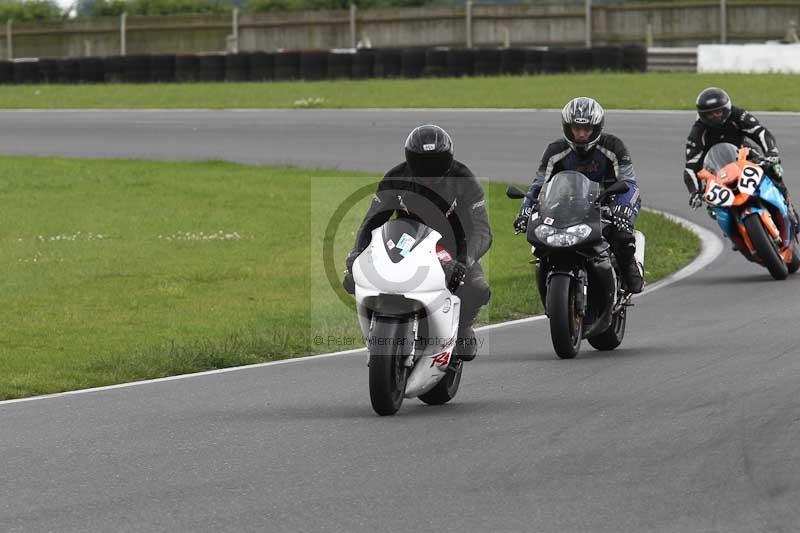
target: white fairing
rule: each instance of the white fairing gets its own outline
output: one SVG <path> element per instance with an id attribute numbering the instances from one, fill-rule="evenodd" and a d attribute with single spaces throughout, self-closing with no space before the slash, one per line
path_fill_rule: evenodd
<path id="1" fill-rule="evenodd" d="M 427 330 L 426 339 L 418 338 L 414 348 L 414 367 L 407 380 L 405 398 L 415 397 L 432 389 L 445 374 L 455 347 L 461 299 L 446 288 L 445 276 L 436 253 L 436 245 L 442 234 L 432 231 L 398 263 L 392 262 L 382 242 L 381 227 L 373 229 L 371 243 L 353 263 L 353 273 L 356 289 L 355 295 L 361 329 L 365 338 L 370 338 L 370 321 L 364 303 L 365 298 L 382 294 L 396 294 L 421 302 L 425 310 L 419 321 L 425 321 L 428 328 L 419 327 L 423 331 Z"/>
<path id="2" fill-rule="evenodd" d="M 640 268 L 642 275 L 644 275 L 644 258 L 645 254 L 646 240 L 644 234 L 638 230 L 634 230 L 635 246 L 636 247 L 635 258 Z"/>

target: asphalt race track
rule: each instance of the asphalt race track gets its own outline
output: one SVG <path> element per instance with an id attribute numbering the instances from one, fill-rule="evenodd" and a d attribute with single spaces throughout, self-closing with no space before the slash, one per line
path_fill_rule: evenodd
<path id="1" fill-rule="evenodd" d="M 0 531 L 172 530 L 347 531 L 697 531 L 710 532 L 797 531 L 800 521 L 800 330 L 797 326 L 799 277 L 774 282 L 765 270 L 749 263 L 727 246 L 712 264 L 686 279 L 636 299 L 623 345 L 614 352 L 596 352 L 585 342 L 579 359 L 560 362 L 552 352 L 546 320 L 485 330 L 482 354 L 465 368 L 459 396 L 449 406 L 429 407 L 409 399 L 396 417 L 380 418 L 370 409 L 364 352 L 30 401 L 0 403 Z M 451 131 L 457 156 L 482 176 L 527 182 L 547 141 L 560 135 L 559 116 L 553 111 L 315 111 L 41 112 L 0 112 L 0 153 L 230 160 L 383 171 L 400 160 L 406 132 L 422 122 L 436 122 Z M 631 149 L 646 206 L 674 213 L 720 233 L 703 211 L 690 211 L 681 177 L 684 142 L 693 114 L 608 112 L 606 130 L 622 137 Z M 800 137 L 796 115 L 756 113 L 780 140 L 790 190 L 800 195 Z"/>

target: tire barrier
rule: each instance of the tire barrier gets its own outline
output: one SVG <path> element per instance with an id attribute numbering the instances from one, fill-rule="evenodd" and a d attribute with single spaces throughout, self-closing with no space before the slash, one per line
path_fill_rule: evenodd
<path id="1" fill-rule="evenodd" d="M 414 48 L 403 49 L 401 53 L 401 68 L 400 77 L 405 78 L 417 78 L 423 76 L 426 65 L 426 52 L 424 49 Z"/>
<path id="2" fill-rule="evenodd" d="M 592 69 L 592 59 L 591 50 L 587 48 L 580 48 L 578 49 L 568 49 L 564 51 L 566 66 L 566 70 L 569 72 L 585 72 Z"/>
<path id="3" fill-rule="evenodd" d="M 27 61 L 20 61 L 14 62 L 13 69 L 13 78 L 15 83 L 20 84 L 32 84 L 40 82 L 40 74 L 38 60 Z"/>
<path id="4" fill-rule="evenodd" d="M 647 50 L 643 45 L 599 46 L 591 48 L 487 48 L 483 49 L 431 48 L 287 51 L 274 53 L 261 51 L 232 54 L 210 53 L 206 54 L 144 55 L 0 61 L 0 84 L 15 83 L 107 83 L 196 82 L 342 79 L 444 77 L 512 75 L 548 73 L 583 72 L 591 70 L 641 72 L 647 71 Z"/>
<path id="5" fill-rule="evenodd" d="M 108 56 L 103 58 L 104 70 L 104 81 L 107 83 L 120 83 L 124 81 L 122 56 Z"/>
<path id="6" fill-rule="evenodd" d="M 299 69 L 299 77 L 304 80 L 313 81 L 323 80 L 327 78 L 328 63 L 327 65 L 328 51 L 305 51 L 300 53 Z"/>
<path id="7" fill-rule="evenodd" d="M 525 49 L 517 48 L 509 48 L 501 50 L 501 74 L 510 75 L 521 75 L 525 73 Z"/>
<path id="8" fill-rule="evenodd" d="M 526 49 L 524 59 L 524 70 L 525 74 L 537 74 L 543 72 L 543 58 L 545 54 L 545 51 L 541 49 Z"/>
<path id="9" fill-rule="evenodd" d="M 194 82 L 198 80 L 199 72 L 199 63 L 198 56 L 192 55 L 177 55 L 175 63 L 175 82 Z"/>
<path id="10" fill-rule="evenodd" d="M 39 66 L 40 78 L 42 83 L 53 84 L 59 82 L 59 61 L 55 59 L 44 58 L 39 60 Z M 2 75 L 0 75 L 0 83 L 2 83 Z"/>
<path id="11" fill-rule="evenodd" d="M 149 67 L 150 69 L 150 81 L 155 82 L 175 82 L 175 71 L 176 59 L 174 55 L 154 55 L 150 57 Z"/>
<path id="12" fill-rule="evenodd" d="M 356 54 L 351 52 L 330 52 L 327 57 L 328 73 L 328 79 L 340 79 L 352 77 L 353 67 L 353 61 Z"/>
<path id="13" fill-rule="evenodd" d="M 592 70 L 614 71 L 618 71 L 622 69 L 622 58 L 623 60 L 622 49 L 618 46 L 602 46 L 591 48 L 592 64 Z"/>
<path id="14" fill-rule="evenodd" d="M 377 49 L 375 56 L 375 63 L 374 76 L 378 78 L 389 78 L 400 77 L 402 73 L 402 51 L 398 49 Z"/>
<path id="15" fill-rule="evenodd" d="M 207 54 L 198 56 L 198 70 L 197 81 L 209 82 L 222 81 L 225 79 L 225 55 L 221 54 Z"/>
<path id="16" fill-rule="evenodd" d="M 275 54 L 264 52 L 254 52 L 250 54 L 249 67 L 249 81 L 268 81 L 274 79 Z"/>
<path id="17" fill-rule="evenodd" d="M 562 73 L 566 71 L 566 50 L 562 48 L 550 48 L 544 52 L 542 59 L 542 73 Z"/>
<path id="18" fill-rule="evenodd" d="M 502 63 L 502 55 L 500 49 L 475 49 L 474 70 L 474 76 L 495 76 L 500 74 Z"/>
<path id="19" fill-rule="evenodd" d="M 353 58 L 352 75 L 353 79 L 365 79 L 374 77 L 375 65 L 375 52 L 372 50 L 365 49 L 367 50 L 358 50 Z"/>
<path id="20" fill-rule="evenodd" d="M 90 83 L 103 83 L 105 79 L 104 63 L 102 58 L 98 57 L 85 57 L 77 60 L 78 64 L 78 71 L 79 81 Z M 40 62 L 40 72 L 41 70 L 41 60 Z"/>
<path id="21" fill-rule="evenodd" d="M 299 78 L 300 70 L 300 52 L 283 52 L 275 55 L 274 72 L 274 78 L 276 81 L 283 80 L 294 80 Z"/>
<path id="22" fill-rule="evenodd" d="M 427 77 L 443 77 L 448 76 L 448 56 L 449 50 L 442 48 L 433 48 L 424 51 L 424 62 L 423 75 Z"/>
<path id="23" fill-rule="evenodd" d="M 474 68 L 475 54 L 473 49 L 448 49 L 446 56 L 446 63 L 447 75 L 450 77 L 456 77 L 473 76 L 474 72 Z"/>
<path id="24" fill-rule="evenodd" d="M 625 45 L 621 47 L 622 55 L 622 70 L 628 72 L 645 72 L 647 69 L 647 49 L 642 45 L 632 44 L 634 45 Z"/>
<path id="25" fill-rule="evenodd" d="M 128 83 L 146 83 L 150 81 L 150 61 L 149 56 L 145 55 L 122 56 L 122 68 L 123 80 Z"/>
<path id="26" fill-rule="evenodd" d="M 0 60 L 0 84 L 4 84 L 13 83 L 14 79 L 13 70 L 13 63 L 9 61 L 4 61 Z"/>
<path id="27" fill-rule="evenodd" d="M 246 81 L 250 80 L 250 58 L 251 54 L 243 53 L 237 54 L 227 54 L 225 57 L 225 81 Z"/>

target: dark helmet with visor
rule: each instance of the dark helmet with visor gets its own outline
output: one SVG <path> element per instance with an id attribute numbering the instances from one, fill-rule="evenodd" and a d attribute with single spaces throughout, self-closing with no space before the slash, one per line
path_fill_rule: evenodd
<path id="1" fill-rule="evenodd" d="M 731 99 L 725 91 L 716 87 L 711 87 L 703 90 L 698 96 L 696 101 L 696 105 L 698 116 L 702 123 L 709 127 L 716 128 L 722 127 L 727 121 L 731 114 Z"/>
<path id="2" fill-rule="evenodd" d="M 573 99 L 566 104 L 562 110 L 562 126 L 564 138 L 572 149 L 581 154 L 585 154 L 593 149 L 598 141 L 604 125 L 604 110 L 596 100 L 588 97 L 579 97 Z M 591 134 L 587 140 L 579 142 L 574 138 L 572 127 L 591 128 Z"/>
<path id="3" fill-rule="evenodd" d="M 408 136 L 405 143 L 405 158 L 413 177 L 439 178 L 444 176 L 452 166 L 453 160 L 453 142 L 448 133 L 440 127 L 435 125 L 423 125 L 414 129 Z"/>

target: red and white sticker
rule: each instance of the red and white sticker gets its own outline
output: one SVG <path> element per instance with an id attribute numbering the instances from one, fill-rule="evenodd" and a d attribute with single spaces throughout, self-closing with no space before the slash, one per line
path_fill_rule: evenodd
<path id="1" fill-rule="evenodd" d="M 445 367 L 449 364 L 451 354 L 450 350 L 436 355 L 432 357 L 431 368 L 436 365 L 436 366 Z"/>
<path id="2" fill-rule="evenodd" d="M 552 225 L 554 221 L 554 219 L 550 217 L 545 217 L 543 221 L 544 224 L 548 225 Z"/>
<path id="3" fill-rule="evenodd" d="M 394 248 L 395 248 L 395 244 L 393 240 L 389 239 L 386 243 L 388 249 L 391 250 Z"/>

